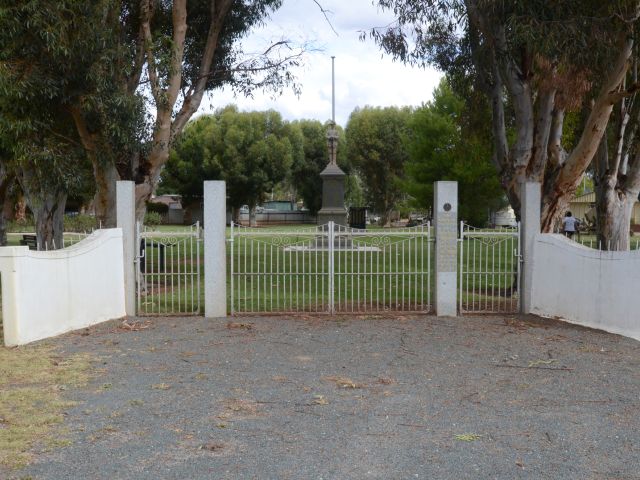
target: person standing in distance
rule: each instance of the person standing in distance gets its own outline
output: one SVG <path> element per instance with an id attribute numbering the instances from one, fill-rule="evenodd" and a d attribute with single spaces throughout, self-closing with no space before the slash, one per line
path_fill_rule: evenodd
<path id="1" fill-rule="evenodd" d="M 564 235 L 571 239 L 575 233 L 578 222 L 578 220 L 574 217 L 570 211 L 568 211 L 562 221 L 563 227 L 563 231 Z"/>

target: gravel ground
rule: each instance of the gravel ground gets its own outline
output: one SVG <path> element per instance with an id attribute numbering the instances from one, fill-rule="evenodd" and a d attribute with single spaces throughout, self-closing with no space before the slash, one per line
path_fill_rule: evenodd
<path id="1" fill-rule="evenodd" d="M 72 445 L 50 452 L 40 452 L 31 466 L 9 476 L 16 478 L 51 479 L 482 479 L 640 479 L 640 343 L 618 336 L 533 317 L 473 317 L 455 318 L 416 317 L 370 318 L 333 317 L 204 319 L 200 318 L 128 320 L 141 329 L 128 329 L 116 321 L 55 339 L 53 343 L 65 352 L 88 352 L 94 356 L 95 377 L 87 387 L 69 394 L 80 403 L 67 413 Z"/>

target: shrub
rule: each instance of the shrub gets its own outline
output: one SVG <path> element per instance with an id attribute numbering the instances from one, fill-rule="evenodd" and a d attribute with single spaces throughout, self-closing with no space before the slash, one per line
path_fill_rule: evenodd
<path id="1" fill-rule="evenodd" d="M 152 211 L 148 211 L 145 215 L 144 222 L 145 225 L 150 226 L 156 226 L 161 224 L 163 219 L 162 215 L 160 213 Z"/>
<path id="2" fill-rule="evenodd" d="M 7 232 L 11 233 L 28 232 L 33 232 L 35 229 L 35 222 L 33 216 L 27 215 L 24 221 L 20 221 L 12 220 L 7 223 Z"/>
<path id="3" fill-rule="evenodd" d="M 78 215 L 65 215 L 64 220 L 64 231 L 69 232 L 91 232 L 98 227 L 97 223 L 97 219 L 93 216 L 84 214 Z"/>

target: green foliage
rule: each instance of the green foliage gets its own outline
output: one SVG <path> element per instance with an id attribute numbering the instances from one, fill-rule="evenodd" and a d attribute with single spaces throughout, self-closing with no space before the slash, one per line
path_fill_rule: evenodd
<path id="1" fill-rule="evenodd" d="M 433 102 L 417 110 L 414 114 L 410 123 L 412 133 L 407 139 L 406 147 L 409 153 L 409 160 L 406 165 L 407 177 L 405 184 L 415 206 L 426 209 L 432 208 L 433 196 L 433 182 L 441 180 L 454 180 L 459 182 L 459 216 L 474 225 L 481 226 L 486 222 L 488 210 L 498 208 L 503 202 L 503 194 L 494 169 L 491 163 L 491 145 L 486 137 L 478 137 L 460 125 L 465 101 L 454 95 L 445 78 L 435 90 Z"/>
<path id="2" fill-rule="evenodd" d="M 67 232 L 91 232 L 98 227 L 97 221 L 95 217 L 91 215 L 81 214 L 77 215 L 65 215 L 64 220 L 64 230 Z"/>
<path id="3" fill-rule="evenodd" d="M 303 137 L 302 155 L 296 156 L 291 168 L 291 181 L 299 196 L 303 199 L 305 207 L 313 214 L 320 210 L 322 201 L 322 181 L 320 174 L 328 164 L 329 154 L 326 134 L 330 126 L 328 123 L 324 124 L 317 120 L 300 120 L 292 122 L 292 127 L 299 129 Z M 347 174 L 350 170 L 350 165 L 348 164 L 344 130 L 336 125 L 338 136 L 337 163 Z"/>
<path id="4" fill-rule="evenodd" d="M 157 226 L 163 223 L 163 218 L 161 214 L 157 212 L 152 212 L 148 211 L 145 215 L 144 220 L 144 224 L 150 226 Z"/>
<path id="5" fill-rule="evenodd" d="M 13 220 L 7 222 L 7 232 L 11 233 L 26 232 L 30 232 L 34 231 L 35 227 L 35 222 L 33 216 L 27 215 L 24 220 L 19 221 Z"/>
<path id="6" fill-rule="evenodd" d="M 365 197 L 368 205 L 385 217 L 394 209 L 398 209 L 404 197 L 402 186 L 402 180 L 404 176 L 404 165 L 407 159 L 408 155 L 403 143 L 408 131 L 408 127 L 412 112 L 409 108 L 388 107 L 384 108 L 366 107 L 362 109 L 358 108 L 351 113 L 346 129 L 346 135 L 348 155 L 363 183 Z"/>
<path id="7" fill-rule="evenodd" d="M 176 144 L 162 178 L 163 191 L 180 194 L 187 198 L 202 195 L 202 180 L 224 179 L 227 183 L 228 202 L 231 207 L 238 208 L 244 204 L 258 205 L 277 183 L 285 180 L 293 162 L 299 162 L 302 155 L 300 132 L 283 121 L 279 113 L 274 111 L 256 112 L 238 112 L 236 107 L 230 106 L 217 111 L 214 115 L 202 116 L 187 126 L 183 135 Z"/>

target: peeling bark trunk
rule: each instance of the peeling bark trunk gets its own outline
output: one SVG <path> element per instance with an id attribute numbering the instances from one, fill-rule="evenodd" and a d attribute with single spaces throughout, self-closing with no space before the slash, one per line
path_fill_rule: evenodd
<path id="1" fill-rule="evenodd" d="M 112 228 L 116 226 L 117 222 L 116 214 L 117 210 L 116 201 L 116 183 L 120 178 L 115 163 L 111 160 L 99 159 L 97 154 L 98 148 L 98 143 L 97 135 L 89 132 L 85 119 L 80 108 L 72 105 L 69 109 L 85 151 L 92 164 L 96 190 L 93 202 L 96 218 L 99 225 L 104 228 Z"/>
<path id="2" fill-rule="evenodd" d="M 634 205 L 637 200 L 640 189 L 640 153 L 634 156 L 625 174 L 617 175 L 617 169 L 621 158 L 619 142 L 617 141 L 614 161 L 610 165 L 606 144 L 603 140 L 596 164 L 596 194 L 597 232 L 600 248 L 604 250 L 623 251 L 630 250 L 630 226 Z"/>
<path id="3" fill-rule="evenodd" d="M 116 227 L 117 221 L 117 199 L 116 190 L 117 182 L 120 178 L 117 170 L 114 164 L 109 161 L 104 163 L 98 163 L 94 164 L 94 176 L 96 183 L 96 191 L 93 202 L 97 223 L 102 228 L 112 228 Z"/>
<path id="4" fill-rule="evenodd" d="M 621 98 L 620 88 L 628 71 L 633 47 L 633 39 L 627 38 L 622 46 L 613 68 L 606 79 L 590 113 L 577 145 L 562 165 L 546 174 L 544 183 L 541 218 L 541 231 L 547 233 L 552 232 L 567 209 L 585 171 L 593 159 L 604 135 L 614 106 Z"/>
<path id="5" fill-rule="evenodd" d="M 146 212 L 146 203 L 151 197 L 154 188 L 150 183 L 144 182 L 146 183 L 136 184 L 135 187 L 135 210 L 136 220 L 143 223 Z"/>
<path id="6" fill-rule="evenodd" d="M 199 108 L 209 80 L 225 19 L 231 10 L 233 0 L 211 1 L 211 14 L 208 34 L 199 70 L 198 80 L 187 88 L 179 111 L 174 115 L 174 110 L 182 85 L 182 67 L 187 29 L 187 0 L 175 0 L 172 7 L 173 49 L 169 76 L 162 82 L 156 66 L 153 36 L 151 26 L 153 18 L 153 6 L 151 0 L 144 0 L 141 9 L 141 31 L 144 41 L 147 70 L 151 90 L 157 110 L 152 148 L 148 158 L 145 173 L 137 180 L 136 191 L 136 218 L 142 220 L 146 211 L 146 204 L 157 186 L 162 168 L 168 160 L 171 145 L 175 137 L 180 134 L 188 121 Z"/>
<path id="7" fill-rule="evenodd" d="M 533 181 L 542 182 L 544 178 L 544 174 L 547 163 L 549 150 L 548 149 L 552 126 L 554 118 L 553 112 L 556 92 L 555 90 L 548 90 L 541 93 L 538 100 L 534 130 L 533 153 L 527 174 L 527 181 Z"/>
<path id="8" fill-rule="evenodd" d="M 27 182 L 22 182 L 22 186 L 26 197 L 27 203 L 34 216 L 35 222 L 37 242 L 40 250 L 53 250 L 63 248 L 63 226 L 64 213 L 67 196 L 66 192 L 61 188 L 45 189 L 33 188 L 27 185 Z"/>
<path id="9" fill-rule="evenodd" d="M 552 113 L 552 123 L 551 123 L 549 140 L 548 155 L 549 167 L 554 168 L 554 169 L 559 167 L 566 161 L 567 154 L 563 147 L 561 142 L 564 124 L 565 112 L 563 109 L 555 109 Z"/>
<path id="10" fill-rule="evenodd" d="M 598 215 L 598 240 L 602 250 L 623 251 L 629 250 L 630 246 L 630 223 L 634 204 L 638 196 L 632 197 L 614 189 L 607 188 L 602 194 L 602 201 L 598 203 L 597 207 Z"/>

